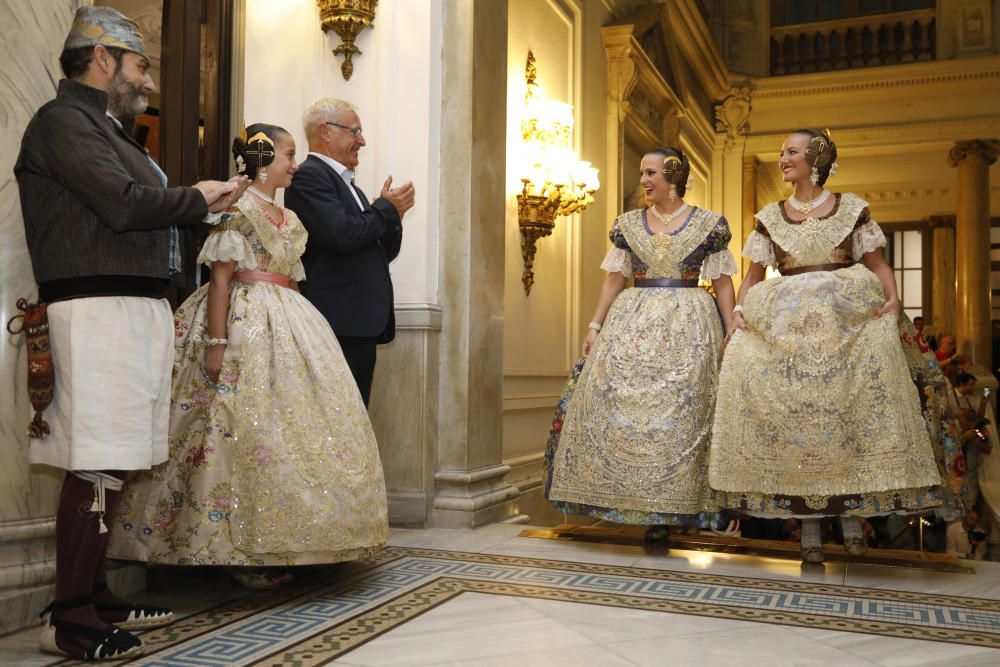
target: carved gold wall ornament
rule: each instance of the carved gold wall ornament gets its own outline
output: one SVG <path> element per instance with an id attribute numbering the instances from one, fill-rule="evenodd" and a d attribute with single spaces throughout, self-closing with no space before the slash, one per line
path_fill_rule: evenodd
<path id="1" fill-rule="evenodd" d="M 372 27 L 378 0 L 316 0 L 320 13 L 321 26 L 324 32 L 334 31 L 341 38 L 341 44 L 332 50 L 335 55 L 343 55 L 345 59 L 341 67 L 342 74 L 345 80 L 349 80 L 353 73 L 353 67 L 352 56 L 361 52 L 353 43 L 362 29 L 366 27 Z"/>
<path id="2" fill-rule="evenodd" d="M 716 131 L 720 133 L 726 133 L 728 141 L 733 141 L 738 136 L 747 136 L 750 130 L 749 121 L 751 106 L 751 99 L 753 88 L 749 82 L 741 82 L 733 86 L 730 90 L 730 94 L 719 103 L 715 105 Z"/>
<path id="3" fill-rule="evenodd" d="M 567 103 L 546 99 L 537 80 L 537 68 L 533 54 L 529 50 L 525 71 L 526 91 L 524 111 L 521 120 L 522 142 L 518 169 L 522 187 L 517 197 L 519 226 L 524 270 L 522 281 L 527 296 L 534 282 L 533 266 L 538 240 L 553 233 L 556 217 L 570 215 L 582 210 L 594 201 L 593 195 L 599 187 L 598 170 L 585 161 L 581 161 L 572 147 L 574 119 L 573 107 Z"/>
<path id="4" fill-rule="evenodd" d="M 640 119 L 653 133 L 659 133 L 665 122 L 665 116 L 642 91 L 635 89 L 629 96 L 627 101 L 628 105 L 628 111 Z"/>

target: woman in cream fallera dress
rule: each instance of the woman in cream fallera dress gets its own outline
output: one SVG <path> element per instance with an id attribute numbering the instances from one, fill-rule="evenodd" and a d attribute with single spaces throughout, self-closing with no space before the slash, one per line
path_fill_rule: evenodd
<path id="1" fill-rule="evenodd" d="M 853 194 L 820 195 L 822 214 L 811 213 L 801 221 L 791 218 L 783 202 L 769 204 L 756 215 L 756 225 L 746 242 L 744 255 L 754 262 L 737 299 L 745 307 L 722 363 L 712 438 L 709 480 L 724 507 L 759 517 L 803 517 L 803 559 L 821 562 L 817 516 L 865 516 L 922 511 L 940 504 L 940 479 L 919 398 L 900 344 L 895 286 L 880 250 L 887 241 L 869 214 L 868 204 Z M 821 135 L 829 152 L 829 135 L 811 131 L 792 134 L 783 148 L 782 165 L 788 181 L 798 173 L 797 189 L 808 183 L 812 162 L 804 163 L 807 146 L 814 147 Z M 845 543 L 850 553 L 863 553 L 858 521 L 842 519 Z M 819 162 L 822 187 L 836 153 Z M 776 268 L 783 275 L 762 281 L 765 265 Z"/>
<path id="2" fill-rule="evenodd" d="M 618 523 L 661 527 L 646 534 L 651 539 L 664 536 L 663 526 L 715 527 L 720 517 L 707 485 L 708 450 L 719 359 L 725 334 L 714 297 L 697 282 L 711 279 L 730 313 L 734 297 L 730 275 L 738 269 L 727 247 L 731 237 L 727 221 L 716 212 L 686 206 L 681 199 L 673 229 L 654 233 L 652 209 L 633 210 L 617 218 L 609 235 L 614 245 L 601 267 L 610 272 L 591 329 L 602 325 L 596 337 L 592 333 L 584 347 L 586 356 L 576 367 L 557 408 L 546 452 L 546 497 L 563 513 L 591 516 Z M 642 163 L 644 185 L 649 180 L 653 206 L 678 206 L 666 197 L 670 183 L 661 172 L 667 151 L 647 153 Z M 682 184 L 688 179 L 686 167 L 673 181 Z M 625 278 L 633 278 L 636 286 L 624 289 Z"/>
<path id="3" fill-rule="evenodd" d="M 301 258 L 308 234 L 293 212 L 282 209 L 283 220 L 270 219 L 251 192 L 246 193 L 207 238 L 198 263 L 237 262 L 229 290 L 228 339 L 217 384 L 209 380 L 202 368 L 208 337 L 208 284 L 199 289 L 180 307 L 175 316 L 176 344 L 168 461 L 128 483 L 119 506 L 109 556 L 166 564 L 251 566 L 331 563 L 367 556 L 383 546 L 388 532 L 385 484 L 373 430 L 356 385 L 328 323 L 297 290 L 259 279 L 240 280 L 241 272 L 263 272 L 304 280 Z"/>

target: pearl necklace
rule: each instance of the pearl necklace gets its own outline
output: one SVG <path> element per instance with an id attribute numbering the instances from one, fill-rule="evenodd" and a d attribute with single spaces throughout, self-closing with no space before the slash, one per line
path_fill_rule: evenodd
<path id="1" fill-rule="evenodd" d="M 824 190 L 819 196 L 807 202 L 803 202 L 797 198 L 794 194 L 788 198 L 788 202 L 794 209 L 803 213 L 808 214 L 815 209 L 823 205 L 830 196 L 830 191 Z"/>
<path id="2" fill-rule="evenodd" d="M 661 223 L 668 224 L 676 218 L 690 206 L 685 202 L 671 213 L 661 213 L 656 209 L 655 205 L 649 207 L 649 209 L 653 214 Z"/>
<path id="3" fill-rule="evenodd" d="M 255 195 L 264 201 L 274 206 L 274 198 L 267 195 L 263 193 L 253 186 L 249 186 L 247 189 Z"/>

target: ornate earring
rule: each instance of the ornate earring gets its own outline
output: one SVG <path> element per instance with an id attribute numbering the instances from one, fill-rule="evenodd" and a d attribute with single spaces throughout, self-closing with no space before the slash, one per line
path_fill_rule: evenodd
<path id="1" fill-rule="evenodd" d="M 810 182 L 814 185 L 818 185 L 819 179 L 819 174 L 818 169 L 814 166 L 811 170 Z"/>
<path id="2" fill-rule="evenodd" d="M 259 177 L 262 184 L 266 184 L 268 178 L 268 174 L 265 166 L 259 170 Z"/>
<path id="3" fill-rule="evenodd" d="M 673 201 L 677 199 L 677 190 L 675 185 L 671 184 L 669 192 L 669 197 L 671 201 Z"/>

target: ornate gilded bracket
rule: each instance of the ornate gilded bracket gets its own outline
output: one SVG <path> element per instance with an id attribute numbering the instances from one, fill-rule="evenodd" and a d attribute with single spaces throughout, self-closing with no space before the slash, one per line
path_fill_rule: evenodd
<path id="1" fill-rule="evenodd" d="M 352 55 L 362 53 L 353 43 L 362 29 L 366 27 L 372 27 L 378 0 L 316 0 L 320 13 L 321 26 L 324 32 L 334 31 L 341 38 L 341 44 L 332 50 L 335 55 L 343 55 L 345 59 L 341 67 L 342 74 L 345 80 L 349 80 L 353 73 Z"/>
<path id="2" fill-rule="evenodd" d="M 750 128 L 749 124 L 753 86 L 749 81 L 737 82 L 732 86 L 728 95 L 714 107 L 716 121 L 715 126 L 716 132 L 725 134 L 730 145 L 738 137 L 748 136 Z"/>
<path id="3" fill-rule="evenodd" d="M 558 213 L 560 202 L 558 194 L 551 196 L 529 195 L 528 191 L 530 184 L 529 179 L 522 179 L 523 187 L 522 193 L 518 197 L 518 218 L 520 231 L 522 255 L 524 266 L 522 281 L 526 295 L 529 295 L 534 282 L 533 264 L 536 251 L 536 244 L 538 239 L 551 235 L 555 225 L 555 219 Z"/>

